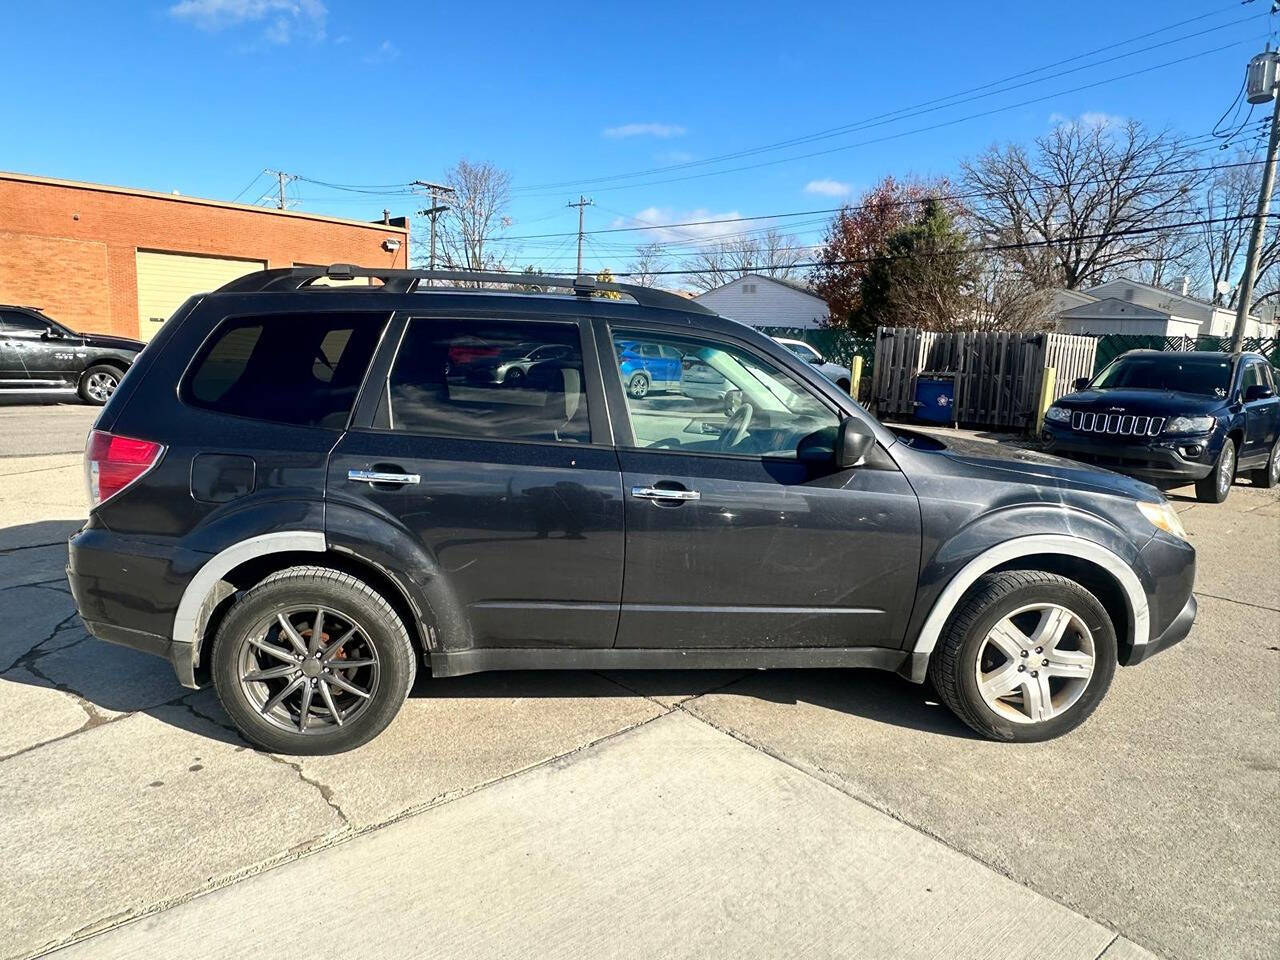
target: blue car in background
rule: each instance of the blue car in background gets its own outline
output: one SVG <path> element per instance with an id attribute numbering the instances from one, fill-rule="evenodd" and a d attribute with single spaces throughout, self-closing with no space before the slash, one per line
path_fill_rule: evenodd
<path id="1" fill-rule="evenodd" d="M 669 346 L 631 341 L 623 341 L 616 344 L 617 359 L 627 394 L 634 399 L 644 398 L 653 390 L 679 390 L 682 377 L 682 356 L 678 351 Z"/>

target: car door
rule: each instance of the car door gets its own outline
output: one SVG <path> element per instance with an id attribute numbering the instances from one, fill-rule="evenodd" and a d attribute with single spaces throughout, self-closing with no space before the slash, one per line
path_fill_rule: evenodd
<path id="1" fill-rule="evenodd" d="M 831 458 L 817 464 L 799 455 L 810 446 L 833 446 L 842 412 L 772 360 L 731 339 L 627 326 L 611 328 L 600 324 L 600 340 L 640 339 L 669 346 L 721 376 L 720 390 L 658 400 L 630 397 L 609 369 L 605 378 L 626 496 L 626 563 L 617 646 L 634 648 L 799 647 L 899 646 L 914 597 L 921 547 L 918 501 L 908 482 L 881 450 L 876 465 L 837 471 Z"/>
<path id="2" fill-rule="evenodd" d="M 583 363 L 583 335 L 595 364 L 592 331 L 571 317 L 461 320 L 443 316 L 398 316 L 385 349 L 396 349 L 388 372 L 365 387 L 354 423 L 331 456 L 327 497 L 390 518 L 419 539 L 465 614 L 473 642 L 479 646 L 610 647 L 615 637 L 623 570 L 623 513 L 619 467 L 610 436 L 598 370 Z M 528 375 L 507 383 L 470 375 L 456 362 L 460 353 L 498 356 L 534 341 L 560 355 L 531 365 Z M 369 482 L 371 474 L 401 477 L 399 482 Z"/>
<path id="3" fill-rule="evenodd" d="M 1239 455 L 1242 462 L 1248 463 L 1267 456 L 1275 439 L 1277 420 L 1280 416 L 1280 397 L 1277 397 L 1271 374 L 1267 364 L 1260 360 L 1247 360 L 1242 373 L 1240 391 L 1245 417 L 1245 434 L 1244 443 Z"/>
<path id="4" fill-rule="evenodd" d="M 24 351 L 28 344 L 26 340 L 18 337 L 16 329 L 11 331 L 9 324 L 10 317 L 16 315 L 6 311 L 0 311 L 0 388 L 19 388 L 29 386 L 29 376 L 24 359 Z"/>

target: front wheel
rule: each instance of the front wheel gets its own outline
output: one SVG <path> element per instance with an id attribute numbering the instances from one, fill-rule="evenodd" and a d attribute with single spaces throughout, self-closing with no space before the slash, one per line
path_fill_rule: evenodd
<path id="1" fill-rule="evenodd" d="M 80 380 L 78 390 L 81 399 L 87 403 L 95 405 L 103 405 L 110 399 L 119 385 L 122 374 L 117 368 L 109 365 L 96 365 L 85 371 Z"/>
<path id="2" fill-rule="evenodd" d="M 1229 437 L 1224 440 L 1222 448 L 1211 472 L 1204 478 L 1195 483 L 1196 498 L 1201 502 L 1212 503 L 1221 503 L 1227 498 L 1234 480 L 1237 460 L 1235 442 Z"/>
<path id="3" fill-rule="evenodd" d="M 352 575 L 325 567 L 297 566 L 272 574 L 245 593 L 230 610 L 215 636 L 211 663 L 214 685 L 225 710 L 245 738 L 263 749 L 286 754 L 334 754 L 368 743 L 390 723 L 407 697 L 416 669 L 413 648 L 401 618 L 380 594 Z"/>
<path id="4" fill-rule="evenodd" d="M 929 676 L 943 701 L 968 726 L 990 739 L 1018 742 L 1044 741 L 1062 735 L 1083 723 L 1106 694 L 1117 664 L 1117 640 L 1109 615 L 1096 597 L 1079 583 L 1046 571 L 1028 570 L 988 574 L 979 580 L 954 614 L 929 663 Z"/>

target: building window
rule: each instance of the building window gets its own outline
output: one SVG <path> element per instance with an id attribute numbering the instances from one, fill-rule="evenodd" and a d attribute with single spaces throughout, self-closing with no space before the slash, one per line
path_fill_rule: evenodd
<path id="1" fill-rule="evenodd" d="M 755 294 L 757 285 L 754 282 L 749 284 L 743 284 L 742 291 L 745 294 Z"/>

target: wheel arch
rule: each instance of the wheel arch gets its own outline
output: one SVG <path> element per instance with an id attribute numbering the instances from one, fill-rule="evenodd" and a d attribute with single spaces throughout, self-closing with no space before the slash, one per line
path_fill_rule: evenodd
<path id="1" fill-rule="evenodd" d="M 1121 649 L 1147 644 L 1150 636 L 1150 615 L 1146 593 L 1137 574 L 1125 560 L 1106 547 L 1084 538 L 1063 534 L 1043 534 L 1015 538 L 995 544 L 971 559 L 949 580 L 932 605 L 916 638 L 911 657 L 903 668 L 914 682 L 924 682 L 930 657 L 953 613 L 981 576 L 994 571 L 1021 569 L 1046 569 L 1075 579 L 1087 577 L 1086 585 L 1097 595 L 1111 617 Z"/>

